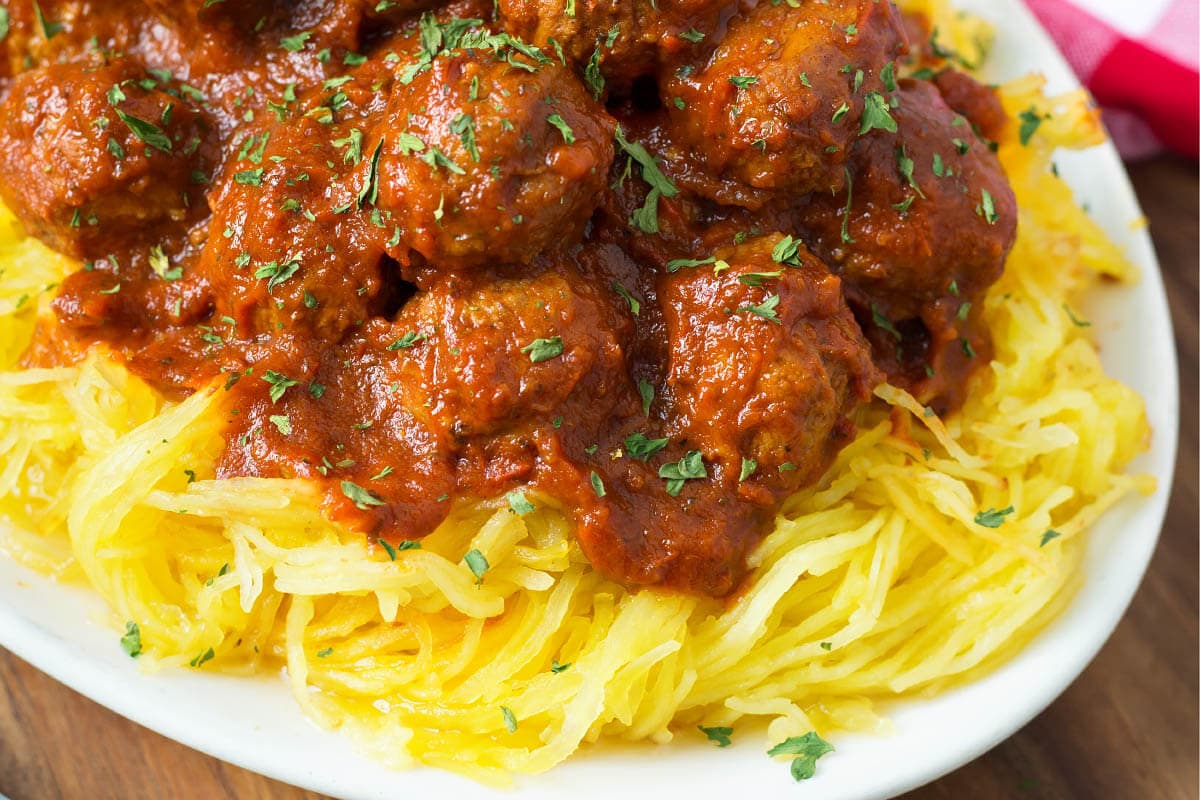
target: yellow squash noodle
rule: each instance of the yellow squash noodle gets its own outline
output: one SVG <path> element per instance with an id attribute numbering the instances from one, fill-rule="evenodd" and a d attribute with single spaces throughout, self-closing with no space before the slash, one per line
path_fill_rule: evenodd
<path id="1" fill-rule="evenodd" d="M 22 369 L 18 361 L 55 285 L 74 266 L 23 235 L 10 213 L 0 214 L 0 549 L 38 570 L 88 581 L 113 609 L 114 647 L 127 622 L 139 625 L 143 665 L 248 673 L 285 669 L 299 704 L 322 724 L 347 732 L 378 757 L 398 766 L 416 760 L 494 782 L 551 768 L 600 737 L 663 742 L 705 726 L 765 723 L 770 742 L 809 731 L 875 730 L 878 701 L 935 690 L 990 668 L 1022 646 L 1069 598 L 1089 526 L 1122 496 L 1155 489 L 1152 479 L 1124 474 L 1124 465 L 1147 445 L 1148 429 L 1139 397 L 1104 374 L 1094 343 L 1071 309 L 1096 276 L 1133 280 L 1133 270 L 1050 169 L 1055 147 L 1083 148 L 1102 141 L 1102 129 L 1084 93 L 1047 99 L 1039 79 L 1027 78 L 1002 87 L 1003 99 L 1013 117 L 1030 107 L 1048 115 L 1025 146 L 1012 129 L 999 148 L 1021 205 L 1019 235 L 1005 274 L 985 302 L 997 352 L 960 413 L 941 421 L 890 385 L 860 417 L 860 432 L 819 485 L 791 497 L 756 553 L 744 589 L 728 602 L 624 588 L 594 573 L 580 553 L 567 518 L 547 496 L 524 518 L 497 502 L 462 503 L 418 549 L 390 550 L 324 520 L 317 490 L 303 482 L 259 479 L 213 480 L 225 394 L 218 386 L 173 405 L 98 350 L 72 368 Z M 955 17 L 942 27 L 961 50 L 984 41 L 982 30 Z M 474 548 L 490 565 L 479 581 L 463 559 Z M 976 523 L 977 513 L 1012 507 L 997 528 Z"/>

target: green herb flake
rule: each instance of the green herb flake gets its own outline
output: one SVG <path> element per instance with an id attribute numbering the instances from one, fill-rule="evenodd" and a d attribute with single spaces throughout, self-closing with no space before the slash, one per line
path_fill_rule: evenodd
<path id="1" fill-rule="evenodd" d="M 976 514 L 974 520 L 975 523 L 984 527 L 995 529 L 1000 527 L 1005 521 L 1006 517 L 1014 512 L 1014 507 L 1010 505 L 1006 508 L 997 510 L 993 508 Z"/>
<path id="2" fill-rule="evenodd" d="M 673 259 L 668 261 L 666 265 L 668 272 L 674 273 L 681 269 L 697 267 L 715 263 L 716 259 L 715 256 L 711 256 L 701 259 Z"/>
<path id="3" fill-rule="evenodd" d="M 626 437 L 624 441 L 625 450 L 631 457 L 646 461 L 666 447 L 669 442 L 669 438 L 650 439 L 638 431 Z"/>
<path id="4" fill-rule="evenodd" d="M 505 728 L 510 734 L 515 733 L 518 729 L 518 722 L 512 710 L 506 706 L 501 706 L 502 715 Z"/>
<path id="5" fill-rule="evenodd" d="M 1092 323 L 1091 322 L 1078 317 L 1069 306 L 1069 305 L 1065 303 L 1061 306 L 1070 320 L 1075 327 L 1086 328 L 1091 327 Z"/>
<path id="6" fill-rule="evenodd" d="M 708 474 L 703 461 L 702 453 L 697 449 L 689 452 L 678 461 L 662 465 L 659 470 L 659 476 L 667 480 L 666 491 L 672 497 L 678 496 L 687 480 L 706 478 Z"/>
<path id="7" fill-rule="evenodd" d="M 366 510 L 372 507 L 383 506 L 387 504 L 370 491 L 359 485 L 347 480 L 342 480 L 340 486 L 341 490 L 344 496 L 351 500 L 358 509 L 362 510 Z"/>
<path id="8" fill-rule="evenodd" d="M 120 639 L 120 645 L 124 652 L 132 658 L 138 657 L 142 651 L 142 643 L 139 625 L 135 622 L 127 620 L 125 633 Z"/>
<path id="9" fill-rule="evenodd" d="M 172 142 L 162 129 L 155 124 L 130 115 L 118 108 L 115 113 L 130 129 L 137 137 L 147 145 L 168 154 L 172 152 Z"/>
<path id="10" fill-rule="evenodd" d="M 309 31 L 303 31 L 295 35 L 282 38 L 280 42 L 281 48 L 289 52 L 297 52 L 303 50 L 306 44 L 311 38 L 313 34 Z"/>
<path id="11" fill-rule="evenodd" d="M 759 465 L 755 459 L 742 457 L 738 482 L 743 482 L 756 473 Z"/>
<path id="12" fill-rule="evenodd" d="M 590 474 L 590 482 L 594 492 L 598 498 L 602 498 L 606 496 L 606 488 L 600 476 L 593 470 Z"/>
<path id="13" fill-rule="evenodd" d="M 476 579 L 477 585 L 482 583 L 483 577 L 488 570 L 490 565 L 486 557 L 477 549 L 473 549 L 465 554 L 464 561 Z"/>
<path id="14" fill-rule="evenodd" d="M 735 309 L 734 313 L 746 313 L 759 317 L 775 324 L 782 324 L 776 310 L 780 301 L 780 296 L 776 294 L 772 294 L 765 298 L 763 302 L 756 304 L 745 304 Z"/>
<path id="15" fill-rule="evenodd" d="M 731 737 L 733 731 L 733 727 L 712 727 L 698 726 L 698 729 L 712 742 L 719 748 L 724 748 L 730 746 L 732 742 Z"/>
<path id="16" fill-rule="evenodd" d="M 561 337 L 555 336 L 550 338 L 538 338 L 529 344 L 521 348 L 521 352 L 528 354 L 531 363 L 540 363 L 560 356 L 563 352 L 563 341 Z"/>
<path id="17" fill-rule="evenodd" d="M 1039 546 L 1044 547 L 1051 541 L 1061 536 L 1061 533 L 1053 529 L 1048 529 L 1042 534 Z"/>
<path id="18" fill-rule="evenodd" d="M 794 780 L 798 781 L 810 779 L 815 773 L 816 761 L 823 756 L 834 751 L 834 748 L 814 731 L 810 731 L 802 736 L 791 737 L 768 750 L 768 756 L 789 755 L 796 756 L 791 763 L 790 771 Z"/>
<path id="19" fill-rule="evenodd" d="M 896 133 L 898 129 L 895 119 L 891 116 L 886 98 L 878 92 L 869 92 L 865 97 L 863 114 L 861 120 L 859 135 L 864 135 L 873 130 L 881 130 L 892 133 Z"/>
<path id="20" fill-rule="evenodd" d="M 261 379 L 272 386 L 269 392 L 269 396 L 273 404 L 278 403 L 282 398 L 288 389 L 299 384 L 299 381 L 291 379 L 281 373 L 272 370 L 268 370 Z"/>
<path id="21" fill-rule="evenodd" d="M 637 388 L 642 401 L 643 416 L 649 417 L 651 405 L 655 396 L 655 390 L 652 384 L 643 379 L 639 379 L 637 383 Z"/>
<path id="22" fill-rule="evenodd" d="M 209 647 L 206 651 L 197 656 L 190 661 L 189 665 L 194 668 L 198 668 L 208 661 L 214 658 L 215 654 L 213 648 Z"/>
<path id="23" fill-rule="evenodd" d="M 1020 121 L 1018 135 L 1021 146 L 1027 146 L 1044 120 L 1048 119 L 1048 115 L 1039 114 L 1033 106 L 1019 113 L 1018 117 Z"/>
<path id="24" fill-rule="evenodd" d="M 547 122 L 556 128 L 561 134 L 563 139 L 566 144 L 573 144 L 576 140 L 572 129 L 558 113 L 547 116 Z"/>
<path id="25" fill-rule="evenodd" d="M 533 503 L 528 500 L 523 490 L 512 490 L 505 496 L 510 509 L 514 513 L 519 516 L 524 516 L 533 512 L 536 508 Z"/>

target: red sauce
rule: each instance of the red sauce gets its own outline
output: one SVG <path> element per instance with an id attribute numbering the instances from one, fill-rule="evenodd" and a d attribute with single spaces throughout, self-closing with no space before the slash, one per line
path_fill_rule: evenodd
<path id="1" fill-rule="evenodd" d="M 899 80 L 908 65 L 906 24 L 888 3 L 860 0 L 792 5 L 714 0 L 579 1 L 572 16 L 558 0 L 378 4 L 371 0 L 204 2 L 57 0 L 13 0 L 0 65 L 0 194 L 34 236 L 87 264 L 64 282 L 28 360 L 66 362 L 102 345 L 171 397 L 222 381 L 228 412 L 219 476 L 303 477 L 326 486 L 328 514 L 371 537 L 414 540 L 432 531 L 457 499 L 509 496 L 519 512 L 530 488 L 555 496 L 575 519 L 581 547 L 597 569 L 628 584 L 653 584 L 718 596 L 732 591 L 783 497 L 818 480 L 854 432 L 852 414 L 885 376 L 941 410 L 959 404 L 968 374 L 987 358 L 979 302 L 1002 268 L 1017 224 L 1014 197 L 986 140 L 1004 121 L 990 92 L 957 71 Z"/>

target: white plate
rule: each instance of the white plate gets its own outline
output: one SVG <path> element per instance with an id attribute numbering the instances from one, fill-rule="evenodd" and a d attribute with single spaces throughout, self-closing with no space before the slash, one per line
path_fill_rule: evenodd
<path id="1" fill-rule="evenodd" d="M 1152 449 L 1131 467 L 1158 476 L 1160 489 L 1151 499 L 1135 498 L 1108 512 L 1093 529 L 1085 563 L 1086 582 L 1066 611 L 1013 660 L 985 678 L 932 699 L 908 702 L 893 709 L 895 733 L 892 737 L 838 737 L 837 752 L 821 760 L 817 776 L 801 788 L 806 798 L 864 800 L 897 794 L 949 772 L 1004 740 L 1048 705 L 1082 671 L 1112 632 L 1137 588 L 1155 546 L 1169 494 L 1178 432 L 1177 363 L 1163 286 L 1148 234 L 1132 224 L 1142 216 L 1117 153 L 1108 146 L 1059 159 L 1062 171 L 1095 216 L 1144 271 L 1138 286 L 1097 290 L 1085 308 L 1101 340 L 1106 369 L 1143 394 L 1154 433 Z M 74 689 L 130 719 L 189 746 L 257 772 L 316 791 L 347 798 L 423 797 L 494 798 L 498 794 L 456 776 L 428 768 L 392 773 L 356 754 L 344 737 L 322 731 L 304 718 L 279 677 L 244 679 L 184 670 L 144 676 L 118 646 L 119 633 L 96 621 L 107 617 L 96 597 L 83 590 L 60 586 L 0 558 L 0 644 Z M 766 758 L 759 738 L 749 736 L 725 751 L 684 738 L 669 746 L 591 747 L 551 773 L 521 781 L 522 798 L 610 798 L 616 789 L 625 797 L 723 797 L 796 792 L 786 766 Z M 989 76 L 999 80 L 1037 69 L 1048 77 L 1054 92 L 1078 85 L 1049 39 L 1018 0 L 971 0 L 962 4 L 996 23 L 998 37 Z"/>

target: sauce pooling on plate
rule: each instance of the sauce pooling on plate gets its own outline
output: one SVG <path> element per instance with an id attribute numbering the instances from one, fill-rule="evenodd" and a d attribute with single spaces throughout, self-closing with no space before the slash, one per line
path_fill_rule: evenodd
<path id="1" fill-rule="evenodd" d="M 882 0 L 743 4 L 721 1 L 440 3 L 316 0 L 232 3 L 94 0 L 12 0 L 0 67 L 0 195 L 33 235 L 85 264 L 61 286 L 28 360 L 67 363 L 100 344 L 169 396 L 182 397 L 218 381 L 228 394 L 226 443 L 217 476 L 299 477 L 324 484 L 332 517 L 384 540 L 417 539 L 435 529 L 457 499 L 507 496 L 515 513 L 527 513 L 533 488 L 556 498 L 576 521 L 578 541 L 595 568 L 620 581 L 722 596 L 733 590 L 783 498 L 818 479 L 854 433 L 852 414 L 886 378 L 941 412 L 960 404 L 967 378 L 989 353 L 980 302 L 1001 271 L 1016 230 L 1015 198 L 987 140 L 1005 121 L 992 93 L 957 71 L 914 70 L 908 32 L 916 27 Z"/>

